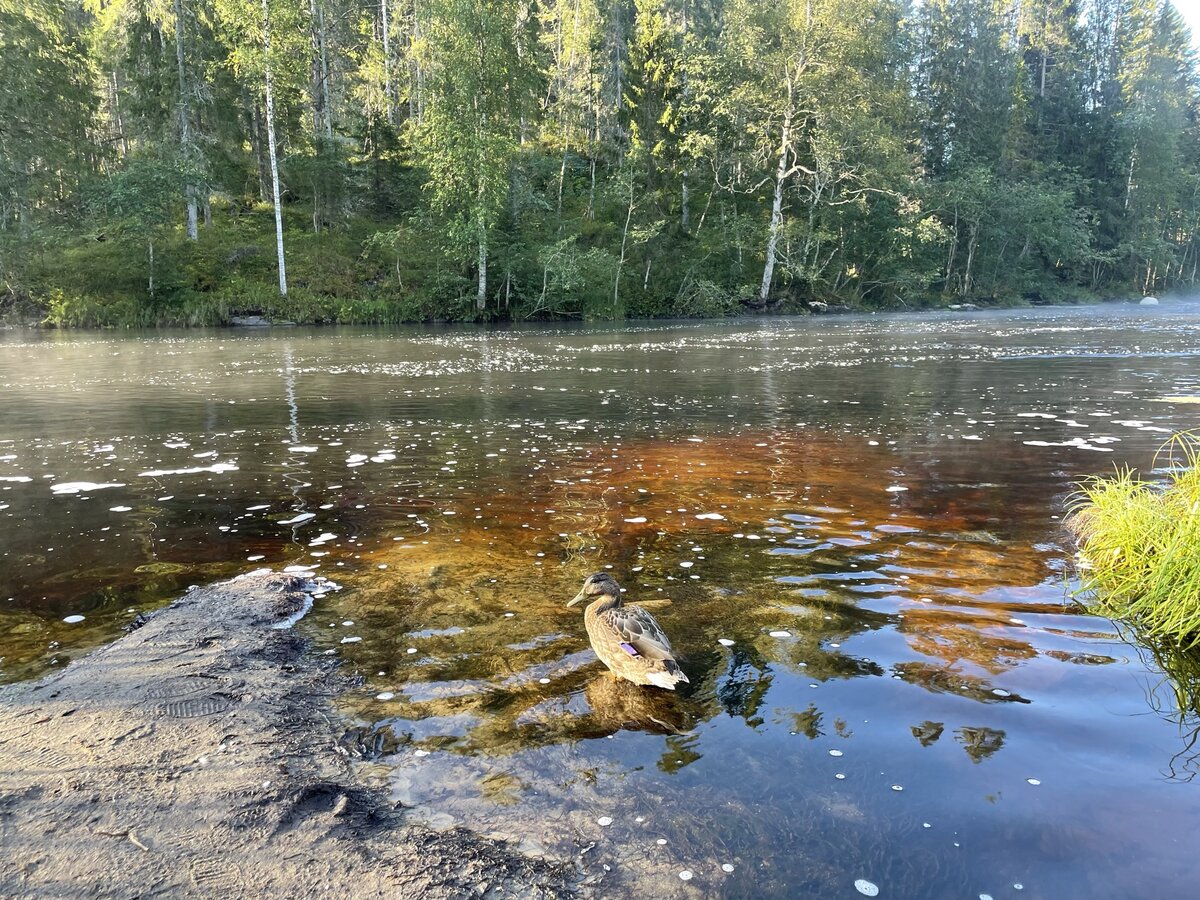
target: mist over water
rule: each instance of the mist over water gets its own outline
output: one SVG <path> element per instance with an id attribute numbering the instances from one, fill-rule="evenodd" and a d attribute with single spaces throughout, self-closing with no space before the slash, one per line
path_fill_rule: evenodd
<path id="1" fill-rule="evenodd" d="M 1127 463 L 1145 469 L 1171 431 L 1199 426 L 1200 307 L 1163 306 L 498 330 L 291 330 L 136 335 L 0 334 L 0 680 L 34 677 L 115 636 L 136 616 L 197 583 L 264 566 L 308 565 L 341 583 L 297 626 L 364 683 L 341 702 L 364 773 L 427 821 L 506 836 L 530 851 L 578 860 L 598 891 L 651 896 L 854 896 L 862 878 L 890 897 L 1140 895 L 1180 888 L 1200 873 L 1189 838 L 1200 824 L 1191 740 L 1196 717 L 1179 712 L 1148 647 L 1071 603 L 1073 547 L 1060 522 L 1077 480 Z M 647 601 L 673 641 L 691 681 L 677 696 L 614 682 L 588 648 L 580 610 L 563 608 L 588 573 L 608 567 L 634 601 Z"/>

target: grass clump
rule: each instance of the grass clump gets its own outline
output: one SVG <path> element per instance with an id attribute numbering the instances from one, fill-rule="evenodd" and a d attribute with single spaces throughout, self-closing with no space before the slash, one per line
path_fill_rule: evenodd
<path id="1" fill-rule="evenodd" d="M 1111 476 L 1094 478 L 1084 483 L 1066 523 L 1078 537 L 1085 565 L 1081 565 L 1082 591 L 1093 595 L 1093 612 L 1130 622 L 1145 638 L 1168 641 L 1186 651 L 1200 646 L 1200 434 L 1183 432 L 1166 443 L 1155 457 L 1155 465 L 1166 469 L 1166 481 L 1144 481 L 1127 468 Z"/>

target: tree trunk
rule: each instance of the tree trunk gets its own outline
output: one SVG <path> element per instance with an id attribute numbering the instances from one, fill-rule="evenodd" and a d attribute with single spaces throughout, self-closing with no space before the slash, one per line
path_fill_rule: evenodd
<path id="1" fill-rule="evenodd" d="M 478 279 L 476 303 L 478 312 L 483 312 L 486 308 L 487 276 L 487 266 L 488 250 L 485 230 L 481 229 L 478 240 Z"/>
<path id="2" fill-rule="evenodd" d="M 329 87 L 329 74 L 327 48 L 327 37 L 323 9 L 320 0 L 310 0 L 310 17 L 312 21 L 312 43 L 314 53 L 312 63 L 312 80 L 313 128 L 315 134 L 324 136 L 326 140 L 332 140 L 332 114 Z"/>
<path id="3" fill-rule="evenodd" d="M 969 236 L 967 252 L 967 256 L 961 290 L 961 296 L 966 297 L 971 289 L 971 285 L 973 261 L 977 244 L 979 222 L 973 220 L 969 227 Z"/>
<path id="4" fill-rule="evenodd" d="M 269 0 L 262 0 L 263 18 L 263 44 L 265 64 L 265 88 L 266 122 L 276 233 L 276 245 L 278 265 L 279 288 L 281 296 L 287 296 L 287 285 L 279 185 L 276 140 L 274 124 L 274 104 L 271 57 Z"/>
<path id="5" fill-rule="evenodd" d="M 148 240 L 148 257 L 149 265 L 148 288 L 149 295 L 153 298 L 155 293 L 154 268 L 154 247 L 152 238 Z"/>
<path id="6" fill-rule="evenodd" d="M 782 207 L 784 183 L 787 171 L 787 162 L 790 143 L 791 111 L 784 117 L 775 183 L 769 234 L 766 252 L 766 259 L 759 294 L 760 301 L 764 306 L 768 299 L 773 277 L 779 235 L 783 220 Z"/>
<path id="7" fill-rule="evenodd" d="M 688 172 L 684 171 L 681 177 L 681 227 L 685 232 L 689 227 L 689 208 L 690 196 L 688 180 Z"/>
<path id="8" fill-rule="evenodd" d="M 178 107 L 180 144 L 183 157 L 189 163 L 193 161 L 190 131 L 190 119 L 185 61 L 185 27 L 181 0 L 174 0 L 174 10 L 176 34 L 175 43 L 179 85 L 179 102 Z M 188 238 L 193 241 L 198 240 L 198 191 L 195 185 L 189 181 L 185 188 L 187 207 L 187 218 L 186 229 Z"/>
<path id="9" fill-rule="evenodd" d="M 629 176 L 629 197 L 627 209 L 627 215 L 623 229 L 621 249 L 615 276 L 613 293 L 614 305 L 613 310 L 615 314 L 619 301 L 619 288 L 623 265 L 625 261 L 628 235 L 631 220 L 634 209 L 634 179 L 632 167 L 630 165 Z"/>
<path id="10" fill-rule="evenodd" d="M 390 126 L 396 124 L 392 120 L 392 36 L 388 33 L 391 29 L 391 23 L 388 17 L 388 5 L 392 0 L 379 0 L 379 12 L 383 19 L 382 25 L 383 49 L 383 114 Z"/>

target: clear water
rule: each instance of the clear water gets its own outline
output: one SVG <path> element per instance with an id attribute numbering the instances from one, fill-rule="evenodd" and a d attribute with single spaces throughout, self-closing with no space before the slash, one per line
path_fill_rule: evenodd
<path id="1" fill-rule="evenodd" d="M 557 858 L 576 858 L 598 894 L 621 896 L 855 896 L 861 878 L 889 897 L 1136 896 L 1191 889 L 1200 870 L 1194 846 L 1200 819 L 1195 710 L 1181 709 L 1151 647 L 1069 603 L 1073 549 L 1060 521 L 1075 482 L 1123 463 L 1145 468 L 1171 430 L 1200 426 L 1200 405 L 1163 399 L 1200 395 L 1200 305 L 506 330 L 298 330 L 125 335 L 0 334 L 0 680 L 31 677 L 115 636 L 137 614 L 200 582 L 266 565 L 314 564 L 345 588 L 322 599 L 299 627 L 365 682 L 341 701 L 364 772 L 433 825 L 463 824 Z M 607 567 L 670 633 L 692 683 L 676 695 L 615 683 L 587 648 L 580 610 L 563 607 L 587 573 Z"/>

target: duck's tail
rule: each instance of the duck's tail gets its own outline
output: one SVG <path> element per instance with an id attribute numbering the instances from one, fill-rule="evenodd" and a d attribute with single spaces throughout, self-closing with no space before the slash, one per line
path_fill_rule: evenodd
<path id="1" fill-rule="evenodd" d="M 664 670 L 651 672 L 646 676 L 650 684 L 669 690 L 674 690 L 677 683 L 690 683 L 686 675 L 673 660 L 666 660 Z"/>

